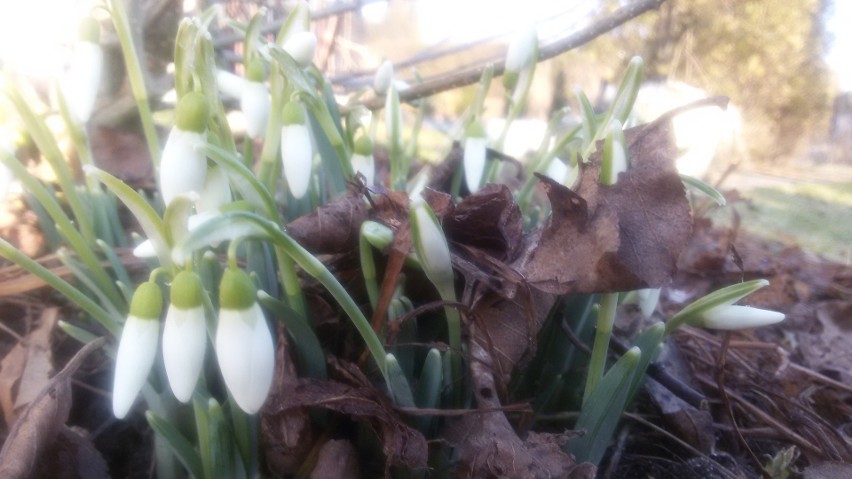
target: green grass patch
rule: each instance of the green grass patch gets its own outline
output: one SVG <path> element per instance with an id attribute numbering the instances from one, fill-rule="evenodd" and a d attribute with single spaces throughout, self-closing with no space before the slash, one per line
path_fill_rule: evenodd
<path id="1" fill-rule="evenodd" d="M 743 199 L 730 204 L 741 215 L 743 228 L 747 232 L 760 237 L 802 247 L 827 259 L 845 264 L 852 262 L 852 183 L 823 184 L 808 183 L 778 188 L 759 188 L 749 191 L 742 192 Z M 723 220 L 729 217 L 723 208 L 712 215 L 715 220 Z"/>

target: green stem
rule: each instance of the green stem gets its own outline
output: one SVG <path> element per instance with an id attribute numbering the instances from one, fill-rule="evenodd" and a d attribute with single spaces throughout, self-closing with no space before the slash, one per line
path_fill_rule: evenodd
<path id="1" fill-rule="evenodd" d="M 161 153 L 157 134 L 154 124 L 147 91 L 144 74 L 134 44 L 128 20 L 122 0 L 107 0 L 108 8 L 121 46 L 130 84 L 136 101 L 144 134 L 155 171 L 158 171 Z"/>
<path id="2" fill-rule="evenodd" d="M 613 324 L 615 319 L 618 297 L 618 293 L 605 293 L 601 297 L 594 343 L 588 369 L 588 374 L 584 394 L 584 402 L 597 387 L 604 374 Z"/>

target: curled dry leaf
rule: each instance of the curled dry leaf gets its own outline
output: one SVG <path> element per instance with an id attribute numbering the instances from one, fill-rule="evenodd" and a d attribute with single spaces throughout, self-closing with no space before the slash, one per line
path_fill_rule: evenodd
<path id="1" fill-rule="evenodd" d="M 330 440 L 321 447 L 318 454 L 317 463 L 310 475 L 310 479 L 357 479 L 361 477 L 358 459 L 358 452 L 351 442 L 344 440 Z"/>
<path id="2" fill-rule="evenodd" d="M 279 416 L 288 412 L 305 410 L 310 407 L 318 407 L 334 411 L 370 425 L 380 437 L 387 460 L 387 466 L 401 466 L 411 469 L 421 469 L 426 467 L 428 451 L 426 441 L 422 434 L 406 425 L 385 394 L 372 386 L 356 367 L 333 361 L 329 364 L 335 368 L 334 373 L 341 377 L 340 381 L 335 380 L 323 381 L 300 378 L 286 390 L 270 399 L 264 409 L 264 416 Z"/>
<path id="3" fill-rule="evenodd" d="M 71 378 L 89 354 L 104 345 L 105 339 L 100 337 L 81 348 L 62 370 L 54 376 L 32 401 L 15 423 L 6 440 L 0 453 L 0 478 L 24 478 L 31 477 L 36 466 L 41 462 L 43 454 L 54 442 L 59 434 L 66 429 L 64 425 L 68 418 L 72 400 L 71 387 Z"/>
<path id="4" fill-rule="evenodd" d="M 546 226 L 540 231 L 530 255 L 520 267 L 532 286 L 553 294 L 563 294 L 624 291 L 661 286 L 670 279 L 675 270 L 678 257 L 686 245 L 692 229 L 692 215 L 683 186 L 674 165 L 677 150 L 673 140 L 671 119 L 681 108 L 651 123 L 625 131 L 630 159 L 630 168 L 620 175 L 616 185 L 606 186 L 600 184 L 600 150 L 592 156 L 583 171 L 576 193 L 549 178 L 539 176 L 552 207 L 552 214 Z"/>
<path id="5" fill-rule="evenodd" d="M 288 234 L 304 247 L 315 254 L 334 254 L 348 252 L 358 241 L 360 225 L 367 217 L 368 209 L 362 195 L 351 191 L 338 200 L 320 207 L 313 213 L 301 217 L 289 223 L 286 227 Z"/>

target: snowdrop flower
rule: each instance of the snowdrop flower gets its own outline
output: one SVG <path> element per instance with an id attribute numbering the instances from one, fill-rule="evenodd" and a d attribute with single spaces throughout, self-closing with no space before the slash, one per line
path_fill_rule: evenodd
<path id="1" fill-rule="evenodd" d="M 93 17 L 87 17 L 82 20 L 79 30 L 79 40 L 74 47 L 70 68 L 66 95 L 70 111 L 75 120 L 81 124 L 86 123 L 91 115 L 99 88 L 103 62 L 103 53 L 99 44 L 100 34 L 100 25 Z"/>
<path id="2" fill-rule="evenodd" d="M 197 216 L 203 213 L 216 213 L 225 205 L 231 203 L 232 197 L 228 175 L 224 168 L 218 165 L 213 165 L 208 168 L 203 187 L 200 193 L 200 196 L 196 203 Z M 190 217 L 190 230 L 192 230 L 192 217 Z"/>
<path id="3" fill-rule="evenodd" d="M 204 311 L 202 304 L 203 290 L 201 280 L 197 274 L 189 271 L 181 271 L 172 282 L 170 293 L 171 301 L 166 314 L 163 336 L 163 357 L 169 384 L 176 398 L 185 403 L 190 400 L 202 368 L 205 354 L 207 336 Z"/>
<path id="4" fill-rule="evenodd" d="M 162 294 L 159 285 L 150 281 L 141 284 L 136 290 L 131 302 L 129 315 L 124 325 L 117 353 L 113 395 L 113 411 L 116 418 L 121 419 L 125 417 L 145 382 L 155 359 L 159 334 L 159 319 L 163 304 Z"/>
<path id="5" fill-rule="evenodd" d="M 393 80 L 394 74 L 393 64 L 387 60 L 380 65 L 375 74 L 373 84 L 373 89 L 377 95 L 385 95 Z"/>
<path id="6" fill-rule="evenodd" d="M 600 181 L 602 185 L 613 185 L 618 181 L 618 177 L 620 173 L 627 171 L 628 167 L 628 154 L 626 146 L 626 142 L 621 122 L 614 118 L 609 125 L 609 132 L 605 140 L 601 166 Z"/>
<path id="7" fill-rule="evenodd" d="M 222 70 L 217 70 L 216 75 L 216 81 L 218 90 L 224 95 L 234 99 L 240 99 L 242 96 L 245 84 L 247 80 L 233 73 Z"/>
<path id="8" fill-rule="evenodd" d="M 225 383 L 237 404 L 241 409 L 250 414 L 258 412 L 267 398 L 272 383 L 274 367 L 274 350 L 272 337 L 263 314 L 256 300 L 256 288 L 247 274 L 241 270 L 229 269 L 224 272 L 220 286 L 220 309 L 215 341 L 218 361 Z"/>
<path id="9" fill-rule="evenodd" d="M 773 324 L 782 321 L 785 317 L 783 313 L 733 304 L 750 294 L 768 285 L 768 281 L 764 279 L 758 279 L 732 285 L 713 292 L 695 301 L 668 320 L 666 327 L 668 333 L 685 324 L 696 327 L 704 327 L 713 329 L 730 330 L 752 328 Z"/>
<path id="10" fill-rule="evenodd" d="M 270 107 L 270 100 L 268 91 L 264 82 L 266 74 L 263 64 L 260 60 L 255 60 L 249 63 L 247 70 L 247 80 L 243 84 L 240 99 L 241 109 L 245 116 L 246 120 L 246 130 L 250 138 L 254 139 L 262 137 L 265 133 Z"/>
<path id="11" fill-rule="evenodd" d="M 534 26 L 529 26 L 509 44 L 506 55 L 503 79 L 504 86 L 507 91 L 513 90 L 517 84 L 519 76 L 523 70 L 527 69 L 536 58 L 538 51 L 538 43 L 537 32 Z"/>
<path id="12" fill-rule="evenodd" d="M 311 66 L 316 49 L 317 40 L 315 34 L 309 31 L 305 31 L 292 34 L 284 43 L 283 48 L 301 67 L 305 68 Z"/>
<path id="13" fill-rule="evenodd" d="M 176 110 L 176 123 L 169 135 L 161 158 L 160 171 L 160 185 L 162 196 L 166 206 L 178 195 L 192 191 L 200 193 L 203 188 L 207 171 L 207 162 L 204 147 L 206 143 L 206 128 L 208 117 L 208 108 L 206 100 L 202 94 L 195 92 L 184 95 L 180 100 Z"/>
<path id="14" fill-rule="evenodd" d="M 282 119 L 283 123 L 281 135 L 281 151 L 284 175 L 291 193 L 296 198 L 302 198 L 307 192 L 311 178 L 313 158 L 313 148 L 310 133 L 306 124 L 302 105 L 296 101 L 290 101 L 284 108 Z"/>
<path id="15" fill-rule="evenodd" d="M 638 302 L 639 307 L 642 314 L 645 318 L 650 318 L 656 308 L 661 292 L 661 288 L 649 288 L 637 290 Z"/>
<path id="16" fill-rule="evenodd" d="M 351 159 L 352 168 L 355 173 L 360 173 L 364 176 L 367 187 L 374 185 L 375 177 L 375 164 L 373 154 L 373 143 L 367 135 L 361 135 L 355 142 Z"/>
<path id="17" fill-rule="evenodd" d="M 464 156 L 463 161 L 466 184 L 471 193 L 476 192 L 480 186 L 485 168 L 486 160 L 486 151 L 487 139 L 485 131 L 480 121 L 476 118 L 468 127 L 466 131 L 466 137 L 464 147 Z"/>
<path id="18" fill-rule="evenodd" d="M 432 210 L 426 202 L 421 199 L 412 205 L 410 215 L 415 248 L 423 269 L 427 276 L 439 289 L 453 284 L 453 272 L 450 253 L 447 242 L 440 225 Z"/>

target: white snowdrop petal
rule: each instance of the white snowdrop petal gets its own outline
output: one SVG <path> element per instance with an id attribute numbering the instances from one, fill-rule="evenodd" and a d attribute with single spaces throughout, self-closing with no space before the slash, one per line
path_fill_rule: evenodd
<path id="1" fill-rule="evenodd" d="M 282 127 L 281 142 L 281 147 L 284 175 L 292 195 L 296 198 L 302 198 L 307 192 L 310 182 L 312 170 L 313 152 L 309 130 L 306 125 L 294 124 Z"/>
<path id="2" fill-rule="evenodd" d="M 485 167 L 486 159 L 486 149 L 487 139 L 480 137 L 470 137 L 465 140 L 464 154 L 463 163 L 466 183 L 469 191 L 476 192 L 479 188 Z"/>
<path id="3" fill-rule="evenodd" d="M 267 398 L 272 382 L 274 366 L 274 348 L 272 338 L 260 307 L 255 302 L 250 309 L 242 310 L 221 309 L 216 335 L 216 350 L 219 366 L 226 384 L 239 407 L 249 414 L 258 412 Z"/>
<path id="4" fill-rule="evenodd" d="M 418 245 L 417 252 L 421 262 L 429 277 L 435 282 L 453 279 L 453 275 L 451 259 L 447 243 L 438 224 L 428 212 L 426 203 L 419 203 L 412 208 L 413 216 L 413 221 L 417 222 L 418 237 L 414 239 Z"/>
<path id="5" fill-rule="evenodd" d="M 283 46 L 284 50 L 293 57 L 293 58 L 301 67 L 307 67 L 312 63 L 316 48 L 317 40 L 315 34 L 309 31 L 294 33 L 287 39 Z"/>
<path id="6" fill-rule="evenodd" d="M 80 41 L 75 45 L 71 62 L 71 68 L 69 72 L 70 91 L 66 92 L 69 108 L 76 121 L 84 123 L 89 119 L 98 93 L 103 61 L 103 54 L 100 46 L 94 43 L 86 41 Z"/>
<path id="7" fill-rule="evenodd" d="M 224 168 L 215 164 L 207 169 L 203 187 L 200 196 L 196 202 L 196 209 L 199 213 L 218 212 L 219 209 L 232 201 L 232 195 L 228 175 Z"/>
<path id="8" fill-rule="evenodd" d="M 505 70 L 512 72 L 517 72 L 529 65 L 532 60 L 533 53 L 538 41 L 536 29 L 532 26 L 528 27 L 510 43 L 507 51 L 505 63 Z"/>
<path id="9" fill-rule="evenodd" d="M 733 305 L 724 305 L 709 310 L 703 313 L 703 326 L 711 329 L 730 330 L 734 330 L 759 327 L 773 324 L 782 321 L 785 317 L 784 313 L 745 306 Z"/>
<path id="10" fill-rule="evenodd" d="M 351 158 L 352 169 L 357 173 L 360 172 L 365 178 L 367 186 L 371 186 L 374 185 L 375 173 L 375 165 L 373 155 L 367 155 L 353 154 Z"/>
<path id="11" fill-rule="evenodd" d="M 386 60 L 380 65 L 375 74 L 373 84 L 374 91 L 378 94 L 385 94 L 390 86 L 394 76 L 394 70 L 392 62 Z"/>
<path id="12" fill-rule="evenodd" d="M 204 311 L 201 306 L 184 310 L 171 304 L 166 315 L 163 336 L 163 357 L 166 371 L 170 386 L 176 398 L 180 401 L 185 403 L 190 400 L 203 366 L 207 339 Z"/>
<path id="13" fill-rule="evenodd" d="M 199 193 L 203 190 L 207 169 L 206 155 L 203 148 L 206 142 L 205 135 L 200 133 L 185 131 L 175 127 L 171 130 L 162 154 L 160 168 L 160 187 L 164 202 L 167 206 L 178 195 L 192 191 Z"/>
<path id="14" fill-rule="evenodd" d="M 270 108 L 270 100 L 268 91 L 265 84 L 258 82 L 246 81 L 243 87 L 241 98 L 241 109 L 245 115 L 246 123 L 246 131 L 251 138 L 262 138 L 266 129 Z"/>
<path id="15" fill-rule="evenodd" d="M 233 73 L 221 70 L 217 70 L 216 77 L 217 86 L 220 92 L 233 99 L 240 99 L 242 95 L 244 86 L 247 80 Z"/>
<path id="16" fill-rule="evenodd" d="M 564 162 L 557 158 L 554 158 L 550 163 L 545 173 L 545 175 L 557 182 L 564 184 L 568 174 L 569 170 L 568 166 Z"/>
<path id="17" fill-rule="evenodd" d="M 159 321 L 151 319 L 141 319 L 131 315 L 127 320 L 123 329 L 116 357 L 116 366 L 113 393 L 113 410 L 115 417 L 121 419 L 125 417 L 145 383 L 155 358 L 159 334 Z"/>

